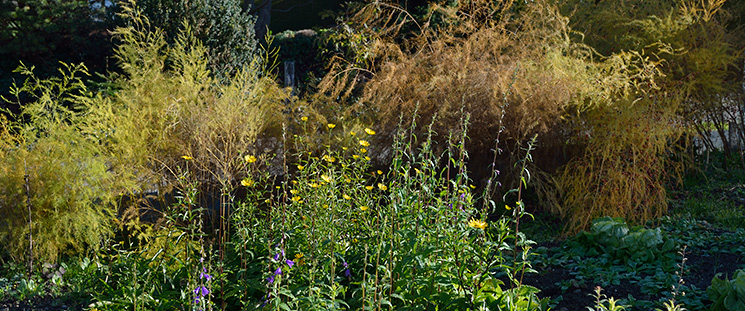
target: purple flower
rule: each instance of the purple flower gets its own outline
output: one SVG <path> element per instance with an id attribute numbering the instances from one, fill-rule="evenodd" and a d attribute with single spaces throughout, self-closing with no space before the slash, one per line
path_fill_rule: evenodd
<path id="1" fill-rule="evenodd" d="M 281 275 L 282 273 L 281 267 L 278 267 L 276 271 L 273 273 L 276 275 Z"/>
<path id="2" fill-rule="evenodd" d="M 348 263 L 347 262 L 343 262 L 343 266 L 346 268 L 348 268 Z"/>
<path id="3" fill-rule="evenodd" d="M 207 288 L 203 286 L 198 286 L 194 291 L 195 296 L 197 296 L 198 297 L 194 300 L 198 300 L 201 298 L 206 296 L 210 293 L 208 289 Z"/>
<path id="4" fill-rule="evenodd" d="M 212 276 L 207 273 L 207 271 L 206 267 L 203 267 L 203 272 L 200 273 L 200 278 L 205 279 L 208 281 L 210 280 Z"/>
<path id="5" fill-rule="evenodd" d="M 347 277 L 351 277 L 351 271 L 348 269 L 346 269 L 344 273 L 345 276 Z"/>
<path id="6" fill-rule="evenodd" d="M 292 268 L 294 264 L 294 262 L 293 261 L 288 259 L 287 261 L 286 259 L 286 264 L 290 267 L 288 268 Z"/>
<path id="7" fill-rule="evenodd" d="M 271 276 L 267 278 L 267 281 L 269 285 L 273 284 L 274 280 L 274 275 L 271 275 Z"/>
<path id="8" fill-rule="evenodd" d="M 274 261 L 278 261 L 280 257 L 280 253 L 278 253 L 273 257 Z"/>

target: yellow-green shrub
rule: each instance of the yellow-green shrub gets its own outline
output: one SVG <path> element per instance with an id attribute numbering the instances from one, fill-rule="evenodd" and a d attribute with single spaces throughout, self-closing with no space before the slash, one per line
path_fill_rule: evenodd
<path id="1" fill-rule="evenodd" d="M 112 195 L 120 183 L 108 169 L 107 158 L 101 151 L 96 139 L 79 130 L 85 117 L 84 110 L 80 106 L 81 100 L 88 92 L 78 75 L 85 74 L 85 66 L 66 66 L 59 77 L 41 80 L 34 76 L 31 68 L 20 67 L 22 73 L 28 77 L 25 83 L 13 91 L 17 96 L 33 99 L 21 106 L 22 114 L 15 116 L 18 120 L 12 121 L 4 118 L 0 119 L 0 243 L 13 260 L 23 260 L 29 257 L 29 238 L 33 239 L 33 257 L 45 261 L 55 262 L 61 254 L 82 252 L 99 249 L 103 240 L 111 234 Z M 32 226 L 29 237 L 29 220 Z"/>
<path id="2" fill-rule="evenodd" d="M 563 206 L 558 209 L 563 217 L 567 219 L 566 232 L 572 234 L 585 229 L 594 219 L 605 216 L 620 217 L 634 223 L 643 223 L 648 220 L 661 217 L 667 210 L 667 193 L 665 189 L 669 181 L 676 180 L 681 172 L 681 163 L 674 160 L 673 154 L 676 150 L 670 149 L 671 143 L 677 140 L 681 132 L 680 120 L 675 112 L 674 100 L 657 99 L 653 100 L 644 99 L 636 102 L 618 100 L 615 105 L 594 110 L 584 119 L 589 122 L 582 132 L 585 137 L 586 145 L 584 153 L 571 161 L 560 170 L 557 184 Z"/>
<path id="3" fill-rule="evenodd" d="M 290 101 L 289 93 L 262 73 L 258 57 L 232 77 L 223 83 L 213 78 L 209 69 L 209 60 L 204 46 L 192 34 L 187 24 L 173 46 L 167 46 L 163 32 L 158 29 L 152 29 L 147 21 L 132 4 L 124 5 L 125 17 L 132 26 L 115 29 L 114 34 L 121 42 L 116 51 L 116 56 L 124 74 L 116 80 L 118 89 L 113 96 L 96 98 L 91 106 L 90 131 L 98 133 L 107 147 L 115 171 L 139 183 L 132 191 L 154 189 L 174 184 L 175 178 L 188 169 L 190 176 L 198 180 L 207 194 L 227 193 L 243 178 L 244 156 L 270 153 L 281 147 L 276 137 L 280 136 L 280 117 L 284 101 Z M 270 134 L 259 140 L 261 133 Z"/>

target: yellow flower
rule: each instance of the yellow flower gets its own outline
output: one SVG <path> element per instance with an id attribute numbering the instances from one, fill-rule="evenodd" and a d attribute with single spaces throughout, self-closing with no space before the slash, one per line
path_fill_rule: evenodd
<path id="1" fill-rule="evenodd" d="M 301 118 L 302 121 L 307 121 L 308 119 L 308 117 L 306 116 L 302 117 Z"/>
<path id="2" fill-rule="evenodd" d="M 330 123 L 326 125 L 329 127 L 327 128 L 332 129 L 336 127 L 336 124 Z"/>
<path id="3" fill-rule="evenodd" d="M 331 178 L 328 176 L 324 174 L 325 175 L 321 175 L 321 179 L 325 182 L 327 183 L 331 183 Z"/>
<path id="4" fill-rule="evenodd" d="M 346 151 L 348 148 L 346 147 L 342 147 L 342 150 Z"/>
<path id="5" fill-rule="evenodd" d="M 311 183 L 310 185 L 312 188 L 316 188 L 320 187 L 320 185 L 314 182 L 315 183 Z"/>
<path id="6" fill-rule="evenodd" d="M 350 183 L 352 180 L 350 178 L 346 178 L 345 181 L 345 182 Z"/>
<path id="7" fill-rule="evenodd" d="M 291 182 L 294 186 L 295 185 L 299 183 L 295 180 L 291 180 Z"/>
<path id="8" fill-rule="evenodd" d="M 345 194 L 343 196 L 344 199 L 348 200 L 352 199 L 351 198 L 349 195 Z"/>
<path id="9" fill-rule="evenodd" d="M 187 155 L 180 157 L 186 160 L 191 160 L 194 158 L 190 156 L 186 156 Z"/>
<path id="10" fill-rule="evenodd" d="M 513 209 L 508 205 L 505 204 L 505 208 L 508 210 L 509 210 Z"/>
<path id="11" fill-rule="evenodd" d="M 331 156 L 327 155 L 324 155 L 322 158 L 323 160 L 328 162 L 331 163 L 335 162 L 335 158 Z"/>
<path id="12" fill-rule="evenodd" d="M 388 189 L 387 186 L 381 183 L 378 183 L 377 185 L 380 190 L 385 191 Z"/>
<path id="13" fill-rule="evenodd" d="M 255 156 L 251 155 L 246 155 L 244 158 L 247 163 L 253 163 L 257 161 L 255 160 L 257 160 Z"/>
<path id="14" fill-rule="evenodd" d="M 487 223 L 483 222 L 484 221 L 473 219 L 473 218 L 469 221 L 468 225 L 473 228 L 477 229 L 481 229 L 483 230 L 487 227 Z"/>
<path id="15" fill-rule="evenodd" d="M 369 128 L 365 128 L 365 132 L 369 135 L 375 135 L 376 133 L 375 131 Z"/>
<path id="16" fill-rule="evenodd" d="M 356 154 L 352 156 L 354 160 L 355 159 L 358 159 L 359 157 L 359 155 L 356 155 Z"/>
<path id="17" fill-rule="evenodd" d="M 362 146 L 366 147 L 370 145 L 369 142 L 368 142 L 365 140 L 359 140 L 359 144 Z"/>
<path id="18" fill-rule="evenodd" d="M 323 208 L 329 208 L 329 207 L 326 203 L 325 205 L 324 203 Z"/>
<path id="19" fill-rule="evenodd" d="M 353 238 L 352 242 L 355 243 L 359 242 L 358 241 L 358 239 L 354 238 Z"/>
<path id="20" fill-rule="evenodd" d="M 271 199 L 267 199 L 263 202 L 266 203 L 268 203 L 266 204 L 271 203 Z"/>
<path id="21" fill-rule="evenodd" d="M 377 174 L 379 175 L 383 175 L 383 172 L 381 170 L 377 170 Z"/>
<path id="22" fill-rule="evenodd" d="M 421 172 L 418 168 L 414 168 L 414 169 L 417 174 L 421 173 Z"/>
<path id="23" fill-rule="evenodd" d="M 299 193 L 299 191 L 295 189 L 291 189 L 290 192 L 290 193 L 294 195 Z"/>
<path id="24" fill-rule="evenodd" d="M 353 131 L 350 131 L 350 136 L 354 136 L 357 134 Z"/>
<path id="25" fill-rule="evenodd" d="M 299 196 L 295 196 L 290 200 L 297 202 L 299 202 L 301 199 L 301 197 Z"/>
<path id="26" fill-rule="evenodd" d="M 375 188 L 372 186 L 366 186 L 364 187 L 368 190 L 372 190 Z"/>
<path id="27" fill-rule="evenodd" d="M 366 153 L 367 151 L 367 149 L 363 148 L 362 147 L 359 151 L 361 152 L 359 153 Z"/>
<path id="28" fill-rule="evenodd" d="M 363 211 L 365 211 L 369 208 L 366 206 L 360 206 L 360 209 Z"/>
<path id="29" fill-rule="evenodd" d="M 365 160 L 369 161 L 372 159 L 370 157 L 366 156 L 365 155 Z"/>
<path id="30" fill-rule="evenodd" d="M 304 168 L 304 166 L 302 165 L 297 165 L 297 169 L 299 170 L 303 170 Z"/>
<path id="31" fill-rule="evenodd" d="M 245 187 L 250 187 L 254 186 L 254 181 L 248 178 L 244 178 L 241 182 L 241 185 Z"/>
<path id="32" fill-rule="evenodd" d="M 472 185 L 469 185 L 470 188 L 475 189 L 476 189 L 476 186 Z"/>

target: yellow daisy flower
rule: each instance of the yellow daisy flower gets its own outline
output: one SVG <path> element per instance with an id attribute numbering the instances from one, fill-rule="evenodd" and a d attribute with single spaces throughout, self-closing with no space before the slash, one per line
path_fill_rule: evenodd
<path id="1" fill-rule="evenodd" d="M 364 131 L 369 135 L 375 135 L 376 133 L 375 131 L 369 128 L 365 128 Z"/>
<path id="2" fill-rule="evenodd" d="M 250 187 L 254 186 L 254 181 L 250 179 L 246 178 L 245 178 L 241 181 L 241 185 L 245 187 Z"/>
<path id="3" fill-rule="evenodd" d="M 324 174 L 325 175 L 321 175 L 321 179 L 325 182 L 327 183 L 331 183 L 331 178 L 328 176 Z"/>
<path id="4" fill-rule="evenodd" d="M 378 183 L 377 185 L 380 190 L 385 191 L 388 189 L 387 186 L 381 183 Z"/>
<path id="5" fill-rule="evenodd" d="M 364 140 L 359 140 L 359 144 L 362 146 L 367 147 L 370 145 L 368 141 Z"/>
<path id="6" fill-rule="evenodd" d="M 336 127 L 336 124 L 330 123 L 326 125 L 329 127 L 327 128 L 332 129 Z"/>
<path id="7" fill-rule="evenodd" d="M 469 221 L 468 225 L 473 228 L 477 229 L 481 229 L 483 230 L 487 227 L 487 223 L 483 222 L 484 221 L 473 219 L 473 218 Z"/>
<path id="8" fill-rule="evenodd" d="M 333 157 L 328 155 L 324 155 L 322 158 L 323 160 L 328 162 L 331 163 L 335 162 L 336 159 Z"/>
<path id="9" fill-rule="evenodd" d="M 251 155 L 246 155 L 244 158 L 244 160 L 248 163 L 252 163 L 256 162 L 257 158 L 255 156 Z"/>
<path id="10" fill-rule="evenodd" d="M 363 211 L 365 211 L 369 208 L 366 206 L 360 206 L 360 209 Z"/>
<path id="11" fill-rule="evenodd" d="M 297 169 L 299 170 L 303 170 L 304 168 L 304 166 L 302 165 L 297 165 Z"/>
<path id="12" fill-rule="evenodd" d="M 301 118 L 302 121 L 307 121 L 308 119 L 308 117 L 306 116 L 302 117 Z"/>
<path id="13" fill-rule="evenodd" d="M 184 155 L 186 156 L 182 156 L 180 157 L 186 160 L 191 160 L 194 158 L 190 156 L 188 156 Z"/>

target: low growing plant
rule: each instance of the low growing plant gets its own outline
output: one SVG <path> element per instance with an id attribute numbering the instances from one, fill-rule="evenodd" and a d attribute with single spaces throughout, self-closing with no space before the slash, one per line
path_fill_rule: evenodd
<path id="1" fill-rule="evenodd" d="M 721 273 L 716 275 L 712 280 L 712 284 L 708 287 L 706 291 L 710 299 L 714 302 L 710 309 L 714 311 L 741 311 L 745 310 L 745 270 L 736 270 L 731 279 L 726 278 L 720 279 Z"/>

